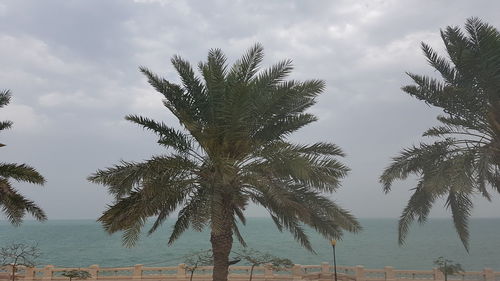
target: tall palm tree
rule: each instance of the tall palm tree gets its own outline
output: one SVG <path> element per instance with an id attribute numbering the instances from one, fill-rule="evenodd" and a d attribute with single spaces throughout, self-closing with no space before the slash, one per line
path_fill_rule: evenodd
<path id="1" fill-rule="evenodd" d="M 389 192 L 395 179 L 405 179 L 410 175 L 417 175 L 418 182 L 399 220 L 399 243 L 403 244 L 411 223 L 416 219 L 421 223 L 426 221 L 431 208 L 438 198 L 446 198 L 445 206 L 451 210 L 455 228 L 463 244 L 467 250 L 469 237 L 468 222 L 473 206 L 471 198 L 478 193 L 490 201 L 490 188 L 500 193 L 500 35 L 498 30 L 476 18 L 471 18 L 466 21 L 464 33 L 459 27 L 448 27 L 440 32 L 447 51 L 447 57 L 440 56 L 428 45 L 422 42 L 422 49 L 430 65 L 437 70 L 442 79 L 408 73 L 415 84 L 403 87 L 403 91 L 428 104 L 442 109 L 444 114 L 437 117 L 441 124 L 426 131 L 423 135 L 431 137 L 434 142 L 421 144 L 402 151 L 385 170 L 380 179 L 385 192 Z"/>
<path id="2" fill-rule="evenodd" d="M 22 221 L 22 219 L 26 213 L 30 214 L 36 219 L 40 221 L 46 220 L 46 216 L 42 209 L 39 207 L 32 201 L 26 198 L 15 189 L 11 184 L 10 180 L 12 179 L 19 182 L 25 182 L 42 185 L 45 183 L 45 179 L 33 168 L 25 164 L 5 163 L 0 161 L 0 206 L 4 214 L 11 223 L 18 226 Z M 9 90 L 0 91 L 0 109 L 10 102 L 11 94 Z M 14 124 L 10 121 L 0 121 L 0 131 L 3 130 L 8 129 Z M 6 145 L 0 144 L 0 148 Z"/>
<path id="3" fill-rule="evenodd" d="M 236 221 L 245 224 L 244 209 L 252 202 L 267 209 L 279 230 L 287 229 L 307 249 L 312 250 L 303 225 L 309 226 L 328 238 L 342 236 L 343 230 L 354 232 L 359 230 L 360 226 L 354 217 L 324 195 L 336 191 L 349 169 L 335 158 L 344 155 L 339 147 L 331 143 L 293 144 L 286 140 L 287 136 L 317 119 L 313 114 L 304 112 L 315 103 L 315 99 L 324 89 L 324 82 L 319 80 L 297 81 L 284 79 L 292 72 L 291 60 L 284 60 L 265 70 L 259 70 L 264 55 L 262 45 L 256 44 L 230 68 L 226 64 L 226 58 L 219 49 L 210 49 L 207 61 L 197 65 L 202 77 L 197 76 L 188 62 L 175 55 L 171 61 L 181 79 L 183 85 L 178 85 L 158 76 L 144 67 L 139 68 L 155 89 L 164 96 L 163 104 L 180 122 L 182 129 L 177 130 L 161 122 L 134 115 L 127 115 L 127 119 L 157 134 L 159 144 L 169 149 L 165 155 L 156 156 L 144 162 L 123 162 L 113 167 L 98 171 L 89 177 L 90 181 L 105 185 L 116 200 L 98 219 L 109 233 L 123 231 L 123 243 L 131 247 L 136 241 L 148 217 L 157 217 L 148 233 L 155 231 L 176 209 L 180 209 L 168 243 L 172 243 L 189 227 L 199 231 L 207 227 L 211 230 L 210 238 L 214 256 L 213 280 L 227 280 L 229 255 L 234 236 L 245 246 Z"/>

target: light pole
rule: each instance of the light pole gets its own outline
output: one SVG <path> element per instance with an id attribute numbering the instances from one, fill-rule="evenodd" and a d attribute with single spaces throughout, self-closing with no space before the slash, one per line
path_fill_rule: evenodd
<path id="1" fill-rule="evenodd" d="M 333 255 L 334 271 L 334 281 L 337 281 L 337 276 L 336 259 L 335 250 L 336 242 L 338 242 L 334 239 L 332 239 L 331 242 L 332 247 L 333 251 Z"/>

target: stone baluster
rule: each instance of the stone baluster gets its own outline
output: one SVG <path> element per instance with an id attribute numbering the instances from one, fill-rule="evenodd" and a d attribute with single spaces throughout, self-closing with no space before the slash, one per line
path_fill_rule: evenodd
<path id="1" fill-rule="evenodd" d="M 92 280 L 96 280 L 98 279 L 99 271 L 99 265 L 94 265 L 96 264 L 89 266 L 88 271 L 90 273 L 91 277 L 87 279 Z"/>
<path id="2" fill-rule="evenodd" d="M 385 280 L 388 281 L 394 281 L 395 279 L 395 277 L 394 268 L 390 266 L 386 266 L 385 268 L 384 266 Z"/>
<path id="3" fill-rule="evenodd" d="M 27 267 L 25 272 L 25 276 L 24 280 L 33 280 L 34 278 L 35 272 L 35 268 L 33 267 Z"/>
<path id="4" fill-rule="evenodd" d="M 330 274 L 330 267 L 329 263 L 325 262 L 321 263 L 321 278 L 328 278 Z"/>
<path id="5" fill-rule="evenodd" d="M 495 276 L 494 271 L 490 268 L 484 268 L 483 270 L 484 280 L 487 281 L 495 281 Z"/>
<path id="6" fill-rule="evenodd" d="M 53 272 L 54 265 L 48 265 L 46 266 L 45 266 L 43 271 L 43 275 L 42 279 L 45 280 L 52 280 Z"/>
<path id="7" fill-rule="evenodd" d="M 358 281 L 365 281 L 365 274 L 364 267 L 360 265 L 357 265 L 355 269 L 355 280 Z"/>
<path id="8" fill-rule="evenodd" d="M 181 280 L 185 280 L 187 275 L 186 274 L 186 264 L 183 263 L 178 265 L 177 270 L 176 278 Z"/>
<path id="9" fill-rule="evenodd" d="M 293 281 L 294 280 L 301 280 L 303 278 L 304 272 L 303 267 L 299 264 L 295 264 L 292 268 Z"/>
<path id="10" fill-rule="evenodd" d="M 142 278 L 143 265 L 141 264 L 136 264 L 134 267 L 133 276 L 133 280 L 141 280 Z"/>

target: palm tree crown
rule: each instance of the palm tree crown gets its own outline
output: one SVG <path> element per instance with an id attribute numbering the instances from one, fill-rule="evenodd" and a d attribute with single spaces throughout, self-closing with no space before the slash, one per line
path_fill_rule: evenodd
<path id="1" fill-rule="evenodd" d="M 285 60 L 265 70 L 260 70 L 259 66 L 263 58 L 263 48 L 257 44 L 230 68 L 226 64 L 226 58 L 219 49 L 210 50 L 207 61 L 197 65 L 202 77 L 197 76 L 188 62 L 175 55 L 171 61 L 181 78 L 182 85 L 173 84 L 144 67 L 139 68 L 154 88 L 164 96 L 163 105 L 177 117 L 182 127 L 180 131 L 167 125 L 141 116 L 130 115 L 125 118 L 157 134 L 159 144 L 170 149 L 168 154 L 154 157 L 144 162 L 123 162 L 113 167 L 98 171 L 89 177 L 90 181 L 106 185 L 117 201 L 99 218 L 107 232 L 122 231 L 125 245 L 133 245 L 148 217 L 157 217 L 148 233 L 155 231 L 169 215 L 179 208 L 178 216 L 168 242 L 173 243 L 189 226 L 199 231 L 208 226 L 211 230 L 211 239 L 214 256 L 214 279 L 224 280 L 224 275 L 217 277 L 218 268 L 226 266 L 233 235 L 244 245 L 244 241 L 238 229 L 237 222 L 245 223 L 244 210 L 249 203 L 255 203 L 267 209 L 279 230 L 288 229 L 305 248 L 312 250 L 303 226 L 307 225 L 329 238 L 342 236 L 342 230 L 355 231 L 361 229 L 355 218 L 324 195 L 337 189 L 342 178 L 346 176 L 349 169 L 335 158 L 344 156 L 340 148 L 331 143 L 293 144 L 286 140 L 287 136 L 306 125 L 316 121 L 316 116 L 304 112 L 315 103 L 315 97 L 324 90 L 324 82 L 319 80 L 297 81 L 285 79 L 292 69 L 291 60 Z"/>
<path id="2" fill-rule="evenodd" d="M 467 250 L 469 237 L 468 222 L 473 206 L 471 199 L 477 193 L 490 200 L 489 187 L 500 193 L 500 35 L 497 29 L 474 18 L 466 20 L 465 33 L 458 27 L 448 27 L 440 32 L 448 54 L 448 58 L 442 57 L 427 44 L 422 43 L 422 49 L 430 65 L 438 71 L 443 80 L 409 73 L 415 85 L 403 87 L 403 91 L 429 104 L 443 109 L 444 114 L 438 117 L 441 125 L 429 129 L 422 135 L 434 138 L 434 143 L 425 143 L 406 149 L 398 156 L 394 158 L 392 164 L 386 168 L 380 179 L 385 192 L 389 192 L 393 181 L 397 179 L 405 179 L 412 174 L 418 176 L 418 182 L 400 218 L 399 225 L 399 243 L 403 244 L 411 223 L 416 219 L 420 222 L 425 222 L 434 203 L 439 198 L 446 198 L 446 207 L 450 209 L 455 227 L 462 242 Z"/>
<path id="3" fill-rule="evenodd" d="M 15 189 L 11 184 L 10 179 L 36 184 L 42 185 L 45 183 L 45 179 L 33 168 L 25 164 L 17 164 L 0 162 L 0 205 L 3 212 L 11 223 L 18 226 L 22 221 L 22 219 L 26 213 L 30 214 L 36 219 L 41 221 L 46 220 L 46 216 L 42 209 L 39 207 L 32 201 L 26 198 Z M 10 102 L 11 96 L 10 91 L 4 90 L 0 92 L 0 109 Z M 10 121 L 0 121 L 0 131 L 3 130 L 8 129 L 14 124 Z M 6 145 L 0 144 L 0 148 Z"/>

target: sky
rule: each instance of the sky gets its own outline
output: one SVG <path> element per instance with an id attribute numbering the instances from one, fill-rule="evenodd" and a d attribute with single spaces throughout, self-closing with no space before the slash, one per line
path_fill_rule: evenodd
<path id="1" fill-rule="evenodd" d="M 194 65 L 205 59 L 209 48 L 221 48 L 232 63 L 257 41 L 264 45 L 266 56 L 263 66 L 288 58 L 293 60 L 295 68 L 291 79 L 323 79 L 328 87 L 311 110 L 320 120 L 292 135 L 290 139 L 297 142 L 329 141 L 337 144 L 348 154 L 343 160 L 352 170 L 339 191 L 330 197 L 358 217 L 398 217 L 416 183 L 413 179 L 396 183 L 391 193 L 384 195 L 377 179 L 390 161 L 401 149 L 422 142 L 421 132 L 438 122 L 434 119 L 441 112 L 403 93 L 399 88 L 411 82 L 404 72 L 435 75 L 423 56 L 419 44 L 423 41 L 444 53 L 439 30 L 449 25 L 462 26 L 467 18 L 476 16 L 499 28 L 500 1 L 397 1 L 393 0 L 339 1 L 279 1 L 257 0 L 248 1 L 98 0 L 74 1 L 70 0 L 24 1 L 0 0 L 0 89 L 11 89 L 13 96 L 11 104 L 0 110 L 0 120 L 14 120 L 13 128 L 0 134 L 0 141 L 8 145 L 0 150 L 1 161 L 30 164 L 46 177 L 48 183 L 43 187 L 20 183 L 16 185 L 23 194 L 34 200 L 47 212 L 49 219 L 96 219 L 112 200 L 104 187 L 87 182 L 85 178 L 98 169 L 107 167 L 121 160 L 140 161 L 164 152 L 156 143 L 156 136 L 123 119 L 126 114 L 137 114 L 161 120 L 175 127 L 179 124 L 161 104 L 161 96 L 152 89 L 138 70 L 138 66 L 145 66 L 174 82 L 180 81 L 169 62 L 172 55 L 180 55 Z M 500 213 L 500 196 L 495 196 L 491 202 L 476 197 L 473 217 L 497 217 Z M 432 212 L 432 217 L 448 217 L 449 213 L 439 201 Z M 250 216 L 266 216 L 266 211 L 252 205 L 246 213 Z"/>

